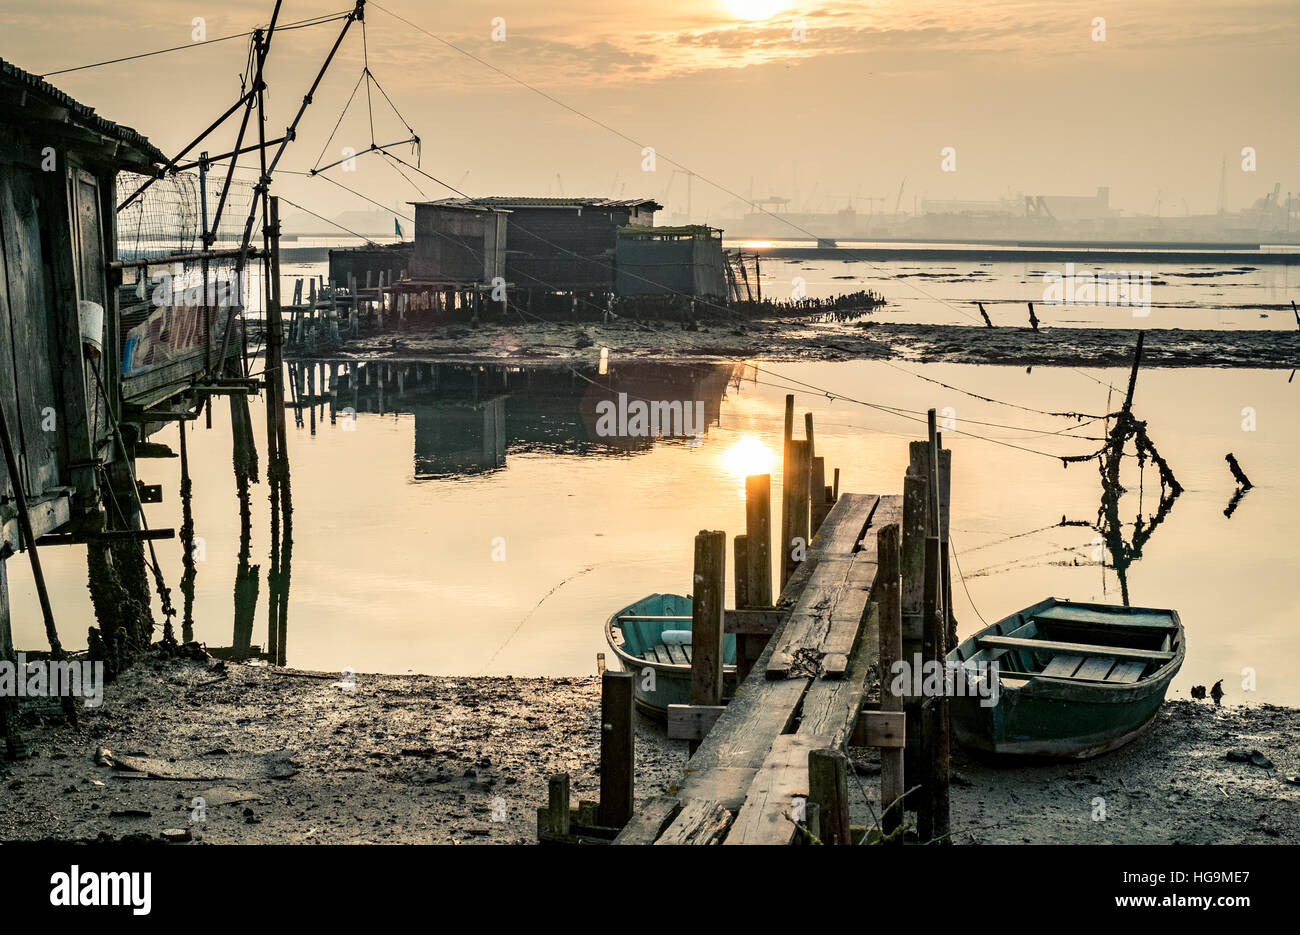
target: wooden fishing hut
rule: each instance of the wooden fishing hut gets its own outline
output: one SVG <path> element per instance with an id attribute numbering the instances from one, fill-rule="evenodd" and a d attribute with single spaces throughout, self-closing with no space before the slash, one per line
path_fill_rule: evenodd
<path id="1" fill-rule="evenodd" d="M 204 329 L 172 307 L 152 308 L 145 300 L 132 318 L 120 302 L 123 267 L 143 270 L 135 261 L 118 258 L 118 178 L 123 172 L 156 177 L 167 158 L 135 130 L 111 122 L 33 74 L 0 59 L 0 435 L 6 456 L 0 462 L 0 655 L 14 659 L 5 560 L 20 550 L 28 552 L 53 658 L 64 658 L 39 563 L 40 546 L 91 543 L 91 597 L 106 575 L 148 606 L 141 541 L 170 536 L 171 530 L 143 530 L 139 505 L 158 492 L 136 484 L 132 462 L 147 427 L 178 419 L 168 401 L 204 377 L 212 358 L 203 354 Z M 12 753 L 17 740 L 0 698 L 0 720 Z M 109 604 L 116 625 L 127 626 L 127 620 Z M 143 625 L 130 637 L 146 638 Z"/>

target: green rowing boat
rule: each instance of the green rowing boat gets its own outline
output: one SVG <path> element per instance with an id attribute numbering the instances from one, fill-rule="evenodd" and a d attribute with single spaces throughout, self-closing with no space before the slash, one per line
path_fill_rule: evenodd
<path id="1" fill-rule="evenodd" d="M 692 651 L 691 638 L 693 601 L 691 597 L 671 594 L 652 594 L 610 615 L 606 627 L 607 640 L 623 669 L 635 673 L 634 700 L 638 708 L 648 715 L 660 719 L 666 718 L 668 704 L 690 704 Z M 736 680 L 736 636 L 727 633 L 724 637 L 724 695 L 734 695 Z"/>
<path id="2" fill-rule="evenodd" d="M 1178 614 L 1172 610 L 1071 602 L 1050 598 L 986 627 L 959 644 L 947 657 L 948 667 L 961 673 L 966 683 L 949 702 L 953 733 L 964 746 L 984 753 L 1059 758 L 1085 758 L 1114 750 L 1135 738 L 1150 725 L 1185 657 L 1184 633 Z"/>

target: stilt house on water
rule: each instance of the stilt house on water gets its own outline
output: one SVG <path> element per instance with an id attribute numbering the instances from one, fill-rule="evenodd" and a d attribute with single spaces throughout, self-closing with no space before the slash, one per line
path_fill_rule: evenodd
<path id="1" fill-rule="evenodd" d="M 131 588 L 144 582 L 140 525 L 140 492 L 134 478 L 135 447 L 149 430 L 178 417 L 175 399 L 220 365 L 218 316 L 203 297 L 189 304 L 168 288 L 160 294 L 122 285 L 124 268 L 144 285 L 149 283 L 148 268 L 118 257 L 119 223 L 138 223 L 143 215 L 118 211 L 119 179 L 157 177 L 167 158 L 135 130 L 111 122 L 34 75 L 0 59 L 0 389 L 6 456 L 0 463 L 0 655 L 14 659 L 5 560 L 18 551 L 56 543 L 90 543 L 90 561 L 148 609 L 150 597 Z M 169 255 L 163 269 L 171 275 L 175 247 L 154 241 L 138 252 L 165 250 Z M 61 654 L 50 611 L 45 609 L 52 653 Z M 43 591 L 38 558 L 31 559 L 39 591 Z M 120 293 L 142 295 L 124 309 Z"/>

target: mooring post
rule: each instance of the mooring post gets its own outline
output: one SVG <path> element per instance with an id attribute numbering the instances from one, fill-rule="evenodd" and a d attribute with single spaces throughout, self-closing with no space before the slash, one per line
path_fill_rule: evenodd
<path id="1" fill-rule="evenodd" d="M 878 604 L 879 648 L 879 670 L 881 674 L 881 711 L 898 712 L 904 710 L 904 696 L 890 691 L 888 686 L 892 684 L 895 665 L 903 659 L 900 563 L 900 532 L 897 524 L 888 524 L 878 531 L 878 570 L 873 596 Z M 881 748 L 881 831 L 887 838 L 902 825 L 904 805 L 901 800 L 905 790 L 904 750 L 896 748 Z M 902 834 L 888 841 L 892 844 L 902 844 Z"/>
<path id="2" fill-rule="evenodd" d="M 811 459 L 810 478 L 810 530 L 812 535 L 816 535 L 830 508 L 827 499 L 827 488 L 825 484 L 825 457 L 816 456 Z"/>
<path id="3" fill-rule="evenodd" d="M 553 775 L 549 782 L 549 822 L 551 833 L 566 837 L 570 832 L 570 778 L 568 773 Z"/>
<path id="4" fill-rule="evenodd" d="M 840 468 L 836 467 L 834 470 L 832 492 L 832 501 L 838 501 L 839 496 L 840 474 Z"/>
<path id="5" fill-rule="evenodd" d="M 750 594 L 747 538 L 746 534 L 738 534 L 733 538 L 734 598 L 735 607 L 739 609 L 750 606 Z"/>
<path id="6" fill-rule="evenodd" d="M 715 706 L 722 704 L 723 676 L 723 655 L 726 533 L 722 531 L 702 531 L 695 537 L 692 627 L 691 704 Z M 690 751 L 692 755 L 698 746 L 698 741 L 692 741 Z"/>
<path id="7" fill-rule="evenodd" d="M 820 840 L 827 845 L 848 845 L 852 844 L 847 785 L 847 757 L 838 749 L 824 748 L 810 751 L 808 757 L 809 791 L 809 802 L 817 804 L 820 823 Z"/>
<path id="8" fill-rule="evenodd" d="M 905 693 L 905 776 L 919 779 L 922 775 L 922 738 L 920 698 L 910 690 L 921 662 L 925 553 L 926 509 L 926 481 L 923 475 L 909 472 L 904 479 L 903 520 L 900 557 L 902 633 L 903 658 L 914 675 L 908 682 L 909 688 Z"/>
<path id="9" fill-rule="evenodd" d="M 929 440 L 928 451 L 928 525 L 926 541 L 923 635 L 923 654 L 927 667 L 937 666 L 944 674 L 939 695 L 925 699 L 922 710 L 927 714 L 921 719 L 926 749 L 927 781 L 923 794 L 924 812 L 918 812 L 918 834 L 923 842 L 949 843 L 949 768 L 950 746 L 946 671 L 945 666 L 946 618 L 943 603 L 942 561 L 940 549 L 939 453 L 936 411 L 931 408 L 928 413 Z"/>
<path id="10" fill-rule="evenodd" d="M 634 674 L 629 672 L 605 670 L 602 675 L 602 710 L 600 802 L 598 810 L 599 824 L 605 827 L 622 827 L 630 820 L 634 809 L 635 741 L 633 714 L 633 694 Z"/>
<path id="11" fill-rule="evenodd" d="M 748 594 L 751 606 L 768 607 L 772 605 L 771 542 L 771 525 L 770 504 L 771 474 L 746 476 L 746 545 Z"/>
<path id="12" fill-rule="evenodd" d="M 809 484 L 811 469 L 809 453 L 809 443 L 805 440 L 792 440 L 789 445 L 791 466 L 789 479 L 788 503 L 790 510 L 790 538 L 785 544 L 784 564 L 787 570 L 785 576 L 787 580 L 804 558 L 810 537 L 810 511 Z"/>
<path id="13" fill-rule="evenodd" d="M 952 605 L 951 561 L 949 539 L 951 480 L 951 451 L 942 447 L 942 433 L 937 433 L 936 438 L 938 446 L 939 498 L 940 521 L 939 528 L 941 563 L 941 600 L 944 611 L 945 631 L 945 641 L 943 647 L 944 654 L 956 647 L 956 620 Z"/>
<path id="14" fill-rule="evenodd" d="M 791 489 L 794 464 L 791 449 L 793 436 L 794 403 L 795 399 L 794 394 L 787 394 L 785 402 L 784 427 L 782 458 L 783 481 L 782 492 L 782 518 L 780 548 L 781 560 L 781 571 L 780 584 L 783 589 L 793 569 L 790 554 L 794 508 L 794 500 Z"/>

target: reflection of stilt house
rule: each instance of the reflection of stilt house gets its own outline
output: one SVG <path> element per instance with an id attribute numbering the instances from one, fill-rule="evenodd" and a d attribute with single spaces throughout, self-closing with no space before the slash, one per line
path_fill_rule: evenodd
<path id="1" fill-rule="evenodd" d="M 152 175 L 166 158 L 135 131 L 110 122 L 33 75 L 0 60 L 0 238 L 3 281 L 0 285 L 0 400 L 17 462 L 17 477 L 0 461 L 0 559 L 34 544 L 22 535 L 17 503 L 21 494 L 26 503 L 35 539 L 78 525 L 74 522 L 98 511 L 101 472 L 127 485 L 110 419 L 122 417 L 123 355 L 116 290 L 116 178 L 123 169 Z M 0 653 L 12 652 L 3 564 L 0 560 Z"/>
<path id="2" fill-rule="evenodd" d="M 337 363 L 319 363 L 290 364 L 298 368 L 321 368 L 321 385 L 330 385 L 326 396 L 307 395 L 309 405 L 329 401 L 331 423 L 355 413 L 412 413 L 414 417 L 414 473 L 417 478 L 484 473 L 505 467 L 508 453 L 543 451 L 564 454 L 603 455 L 647 451 L 672 432 L 665 430 L 661 436 L 610 435 L 597 430 L 597 407 L 624 394 L 631 399 L 648 399 L 682 411 L 698 402 L 702 418 L 693 422 L 694 434 L 702 435 L 720 420 L 721 404 L 737 366 L 732 364 L 671 365 L 652 363 L 621 365 L 606 375 L 582 376 L 566 369 L 502 367 L 411 362 L 349 361 Z M 305 386 L 315 386 L 315 378 L 306 378 Z"/>

